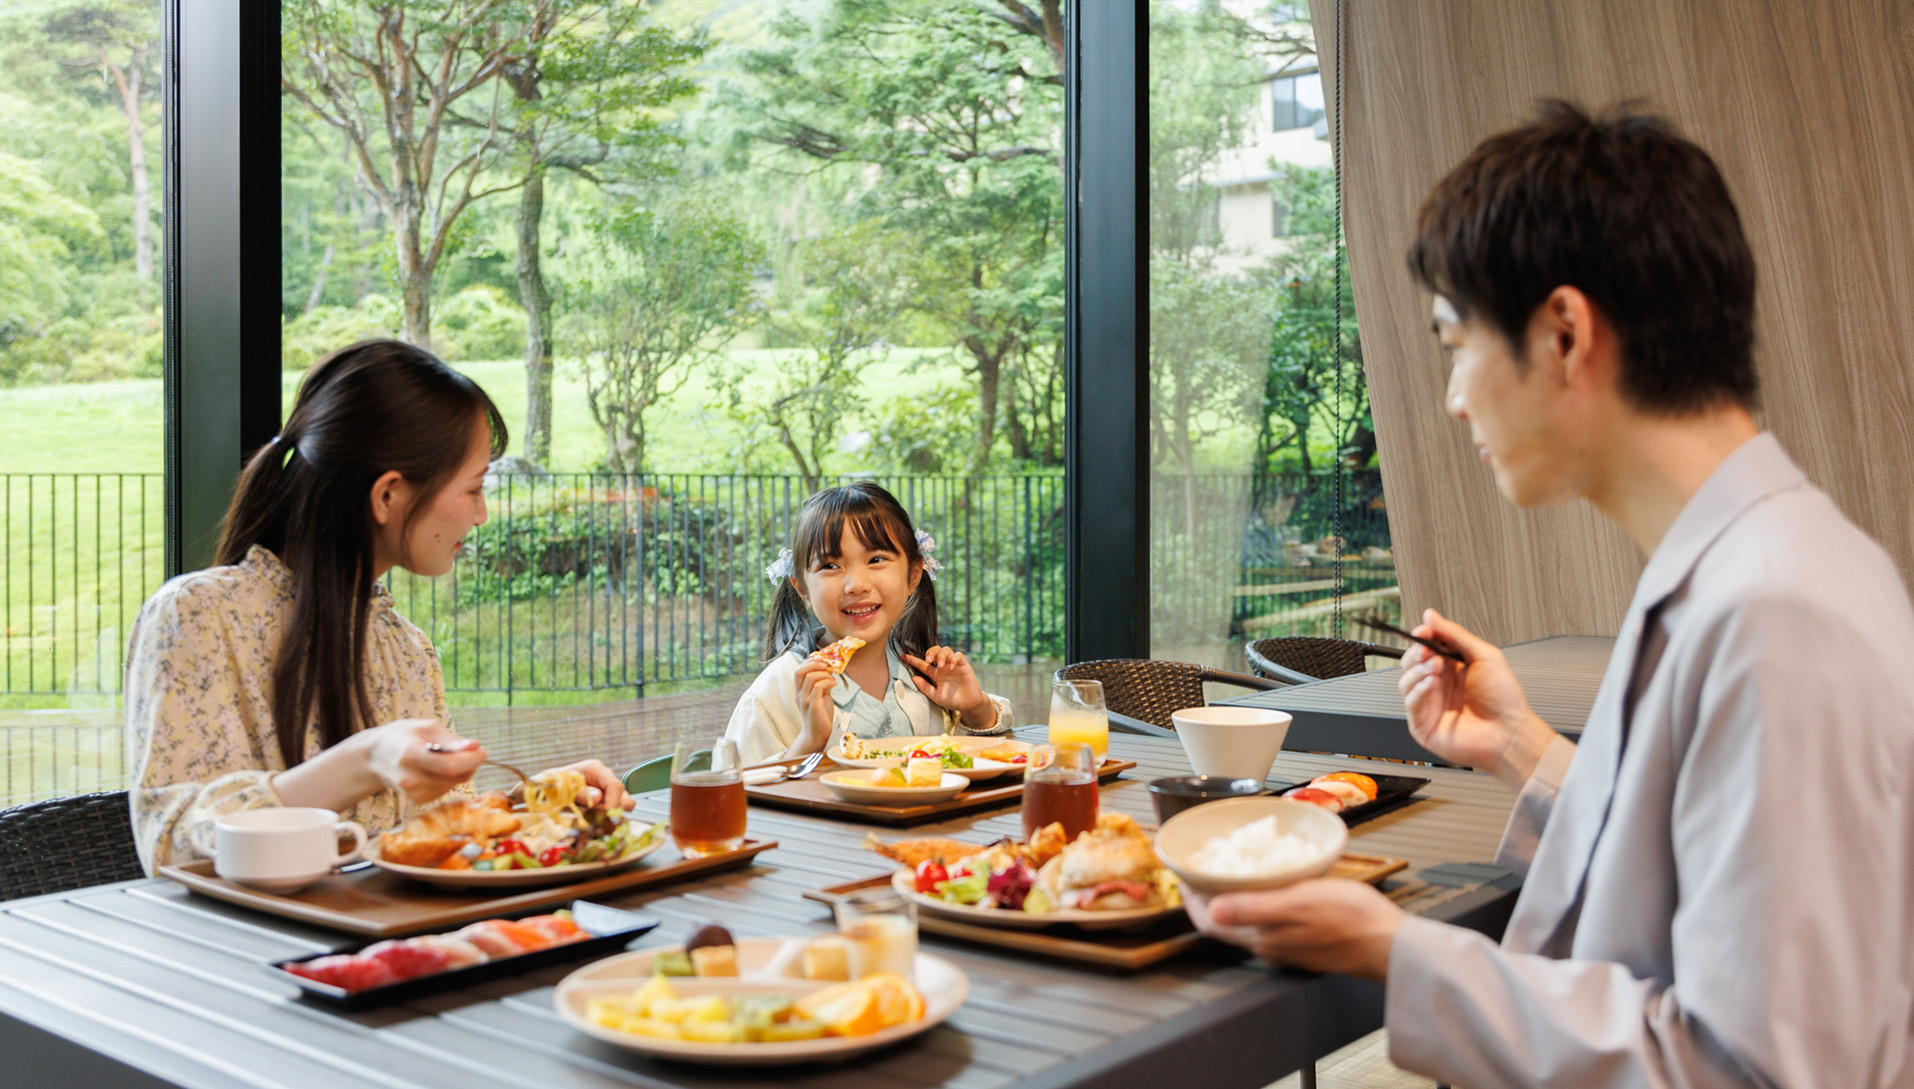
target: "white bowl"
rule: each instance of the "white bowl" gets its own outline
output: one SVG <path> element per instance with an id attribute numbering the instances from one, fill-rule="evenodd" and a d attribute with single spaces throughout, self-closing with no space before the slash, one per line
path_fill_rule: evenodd
<path id="1" fill-rule="evenodd" d="M 1154 843 L 1158 856 L 1186 886 L 1204 894 L 1273 889 L 1327 872 L 1342 855 L 1349 834 L 1343 820 L 1320 807 L 1280 798 L 1264 796 L 1221 800 L 1197 806 L 1173 816 L 1159 828 Z M 1300 835 L 1309 842 L 1309 856 L 1291 866 L 1250 877 L 1229 877 L 1193 869 L 1189 861 L 1209 840 L 1229 834 L 1246 824 L 1275 815 L 1279 833 Z"/>
<path id="2" fill-rule="evenodd" d="M 1276 710 L 1238 706 L 1206 706 L 1175 711 L 1171 718 L 1195 774 L 1233 779 L 1248 778 L 1265 781 L 1279 753 L 1292 719 L 1290 714 Z"/>
<path id="3" fill-rule="evenodd" d="M 934 803 L 948 800 L 968 787 L 971 779 L 951 771 L 943 771 L 939 785 L 930 787 L 885 787 L 872 785 L 869 780 L 870 772 L 862 768 L 825 773 L 819 780 L 842 800 L 856 804 L 886 806 L 908 806 Z"/>

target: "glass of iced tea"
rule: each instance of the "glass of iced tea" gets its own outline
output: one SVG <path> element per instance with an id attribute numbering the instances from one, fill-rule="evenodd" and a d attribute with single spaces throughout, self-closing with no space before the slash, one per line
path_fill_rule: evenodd
<path id="1" fill-rule="evenodd" d="M 1031 750 L 1023 794 L 1022 817 L 1025 841 L 1051 822 L 1060 822 L 1069 841 L 1096 826 L 1099 808 L 1096 755 L 1087 744 L 1078 743 L 1041 743 Z"/>
<path id="2" fill-rule="evenodd" d="M 1093 680 L 1067 681 L 1055 681 L 1048 723 L 1048 740 L 1056 744 L 1079 742 L 1089 745 L 1099 760 L 1107 754 L 1109 739 L 1108 715 L 1101 683 Z"/>
<path id="3" fill-rule="evenodd" d="M 746 832 L 746 796 L 738 754 L 734 741 L 723 739 L 682 741 L 674 749 L 671 778 L 670 827 L 673 838 L 684 857 L 695 858 L 734 851 L 743 843 Z"/>
<path id="4" fill-rule="evenodd" d="M 840 934 L 846 939 L 848 973 L 853 980 L 878 972 L 890 972 L 910 978 L 913 974 L 917 943 L 916 904 L 887 886 L 854 891 L 839 899 L 834 906 Z"/>

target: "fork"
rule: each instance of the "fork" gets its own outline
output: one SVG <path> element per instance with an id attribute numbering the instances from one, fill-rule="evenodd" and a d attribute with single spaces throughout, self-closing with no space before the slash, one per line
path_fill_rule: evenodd
<path id="1" fill-rule="evenodd" d="M 780 782 L 790 779 L 801 779 L 807 776 L 817 768 L 823 758 L 823 754 L 819 752 L 810 754 L 797 764 L 786 769 L 779 779 L 772 782 Z"/>
<path id="2" fill-rule="evenodd" d="M 491 766 L 499 768 L 517 776 L 527 788 L 531 785 L 531 777 L 516 767 L 506 763 L 488 758 L 478 766 Z M 426 746 L 427 751 L 435 753 L 448 753 L 468 750 L 455 748 L 434 741 Z"/>

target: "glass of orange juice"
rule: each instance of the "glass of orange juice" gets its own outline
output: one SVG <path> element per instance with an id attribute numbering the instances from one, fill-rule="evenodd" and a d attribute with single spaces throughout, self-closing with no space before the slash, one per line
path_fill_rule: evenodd
<path id="1" fill-rule="evenodd" d="M 1054 684 L 1047 738 L 1053 744 L 1081 743 L 1089 746 L 1097 760 L 1101 761 L 1108 753 L 1109 727 L 1102 686 L 1097 680 L 1058 681 Z"/>

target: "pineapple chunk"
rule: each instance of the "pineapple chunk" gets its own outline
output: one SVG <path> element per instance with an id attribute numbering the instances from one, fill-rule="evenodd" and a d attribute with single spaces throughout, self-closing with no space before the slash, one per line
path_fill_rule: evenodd
<path id="1" fill-rule="evenodd" d="M 788 1022 L 772 1024 L 764 1028 L 762 1038 L 764 1042 L 781 1042 L 821 1038 L 825 1033 L 825 1028 L 822 1023 L 812 1020 L 794 1020 Z"/>
<path id="2" fill-rule="evenodd" d="M 630 1004 L 631 1011 L 639 1016 L 652 1016 L 651 1011 L 654 1003 L 676 1004 L 677 998 L 676 992 L 665 976 L 654 976 L 628 999 L 622 1000 Z"/>
<path id="3" fill-rule="evenodd" d="M 678 1020 L 688 1034 L 691 1023 L 708 1022 L 723 1022 L 730 1019 L 730 1005 L 723 995 L 710 994 L 684 1000 L 680 1004 L 681 1016 Z"/>
<path id="4" fill-rule="evenodd" d="M 619 1027 L 624 1031 L 637 1035 L 665 1039 L 678 1039 L 683 1038 L 678 1026 L 674 1024 L 652 1018 L 631 1018 Z"/>
<path id="5" fill-rule="evenodd" d="M 726 1020 L 688 1020 L 678 1027 L 683 1039 L 705 1043 L 740 1043 L 745 1041 L 745 1033 L 742 1025 Z"/>

